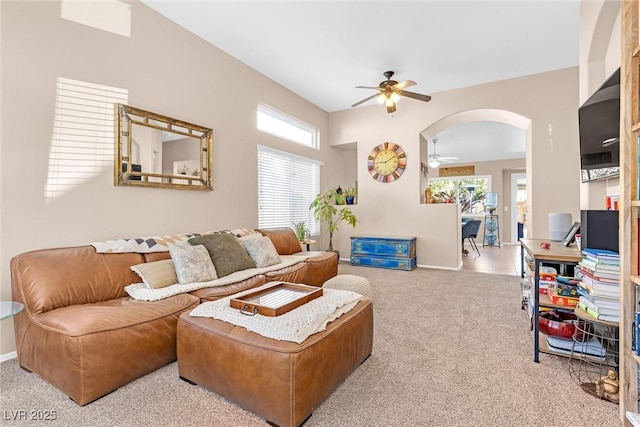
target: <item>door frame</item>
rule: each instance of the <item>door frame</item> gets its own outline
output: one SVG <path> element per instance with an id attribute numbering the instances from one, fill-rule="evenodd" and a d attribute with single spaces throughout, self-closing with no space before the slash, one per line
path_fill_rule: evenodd
<path id="1" fill-rule="evenodd" d="M 518 239 L 517 232 L 518 232 L 517 219 L 518 210 L 517 209 L 517 179 L 526 179 L 526 172 L 520 173 L 512 173 L 511 176 L 511 240 L 512 243 L 517 243 Z"/>

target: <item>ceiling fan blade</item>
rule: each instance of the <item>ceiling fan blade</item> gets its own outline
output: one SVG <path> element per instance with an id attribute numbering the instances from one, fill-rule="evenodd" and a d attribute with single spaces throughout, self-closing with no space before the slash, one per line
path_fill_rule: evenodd
<path id="1" fill-rule="evenodd" d="M 417 83 L 411 80 L 407 80 L 402 82 L 401 82 L 394 85 L 391 87 L 394 89 L 400 90 L 405 88 L 408 87 L 416 85 Z"/>
<path id="2" fill-rule="evenodd" d="M 364 86 L 356 86 L 356 88 L 372 89 L 381 90 L 380 87 L 376 87 Z"/>
<path id="3" fill-rule="evenodd" d="M 360 105 L 372 99 L 373 99 L 380 95 L 377 93 L 375 94 L 370 96 L 352 105 L 351 107 L 355 107 Z"/>
<path id="4" fill-rule="evenodd" d="M 452 156 L 447 156 L 449 157 L 440 157 L 440 159 L 447 160 L 457 160 L 460 158 Z"/>
<path id="5" fill-rule="evenodd" d="M 419 100 L 426 102 L 428 102 L 431 100 L 431 96 L 419 94 L 418 93 L 410 92 L 402 90 L 396 90 L 397 93 L 403 96 Z"/>

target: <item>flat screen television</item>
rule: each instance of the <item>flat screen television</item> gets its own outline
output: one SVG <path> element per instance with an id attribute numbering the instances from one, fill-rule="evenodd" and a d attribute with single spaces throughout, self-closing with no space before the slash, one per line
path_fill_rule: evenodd
<path id="1" fill-rule="evenodd" d="M 619 132 L 620 126 L 620 68 L 605 81 L 605 83 L 578 109 L 581 170 L 582 182 L 619 176 L 620 156 Z"/>

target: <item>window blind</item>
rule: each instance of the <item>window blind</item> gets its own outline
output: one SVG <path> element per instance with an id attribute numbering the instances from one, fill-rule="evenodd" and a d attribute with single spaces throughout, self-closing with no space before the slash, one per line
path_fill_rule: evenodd
<path id="1" fill-rule="evenodd" d="M 320 225 L 315 220 L 309 206 L 319 192 L 320 184 L 320 170 L 321 162 L 263 146 L 258 145 L 258 207 L 259 213 L 258 222 L 260 228 L 277 227 L 292 227 L 294 222 L 305 221 L 312 235 L 320 234 Z"/>

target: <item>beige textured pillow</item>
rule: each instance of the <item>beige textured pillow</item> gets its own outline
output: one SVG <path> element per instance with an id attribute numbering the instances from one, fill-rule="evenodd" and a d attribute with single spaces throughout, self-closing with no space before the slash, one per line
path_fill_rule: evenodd
<path id="1" fill-rule="evenodd" d="M 178 283 L 178 281 L 173 260 L 169 259 L 159 261 L 144 263 L 136 265 L 130 267 L 132 271 L 139 275 L 144 283 L 150 288 L 157 289 Z"/>
<path id="2" fill-rule="evenodd" d="M 179 283 L 184 284 L 199 282 L 204 282 L 214 280 L 218 278 L 216 270 L 207 250 L 204 246 L 200 245 L 194 246 L 188 246 L 170 245 L 169 248 L 170 255 L 174 263 L 177 277 Z"/>
<path id="3" fill-rule="evenodd" d="M 241 238 L 240 242 L 259 268 L 271 266 L 282 262 L 277 251 L 270 238 L 262 236 L 257 238 L 248 238 L 250 239 Z"/>

